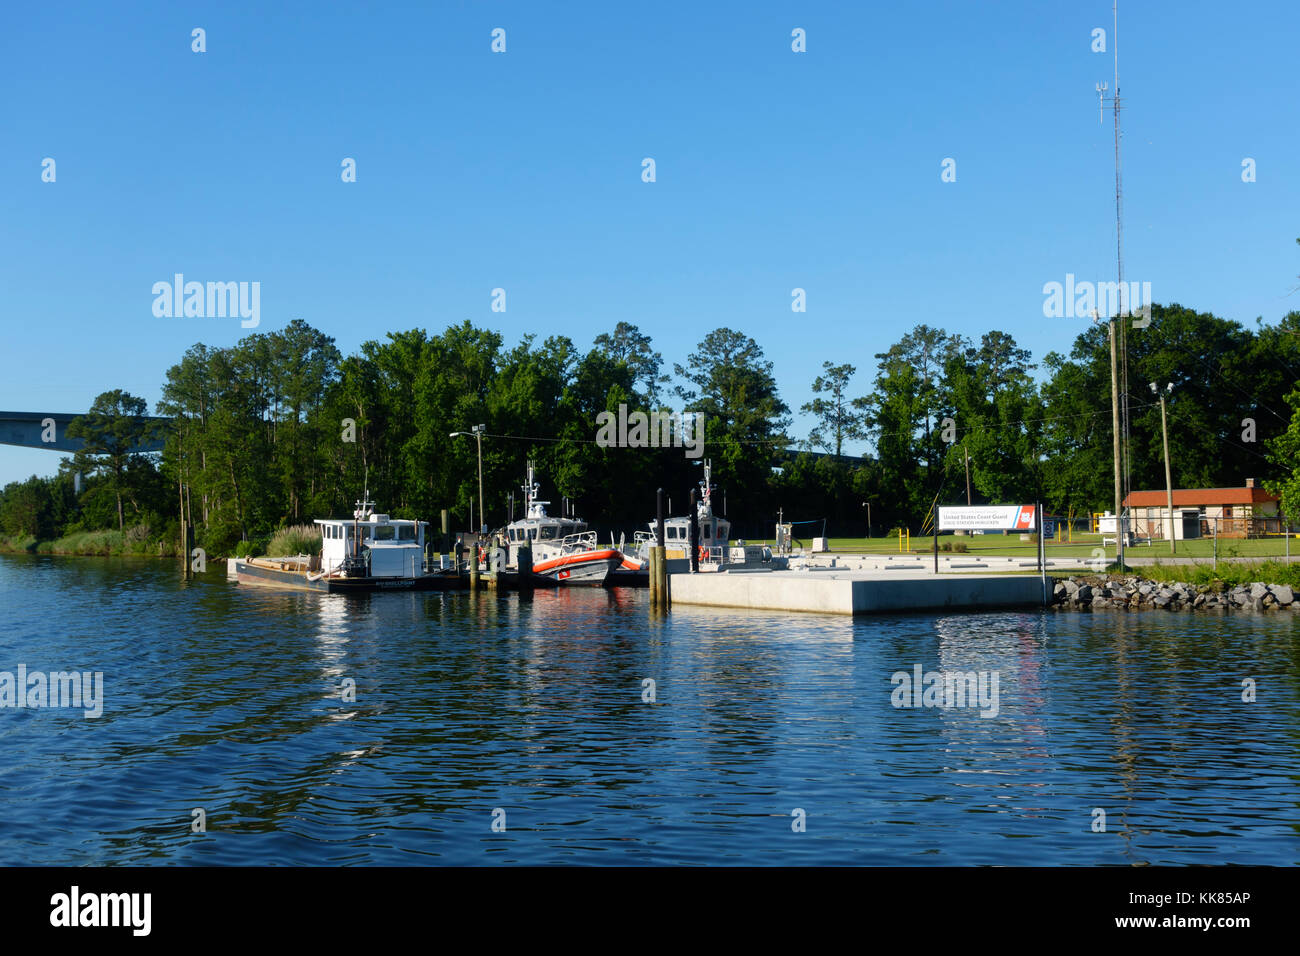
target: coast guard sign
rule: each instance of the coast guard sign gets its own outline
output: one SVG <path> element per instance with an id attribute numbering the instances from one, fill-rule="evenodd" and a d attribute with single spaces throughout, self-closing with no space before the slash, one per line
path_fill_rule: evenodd
<path id="1" fill-rule="evenodd" d="M 1007 530 L 1030 531 L 1036 528 L 1034 505 L 1008 505 L 966 506 L 939 507 L 938 530 Z"/>

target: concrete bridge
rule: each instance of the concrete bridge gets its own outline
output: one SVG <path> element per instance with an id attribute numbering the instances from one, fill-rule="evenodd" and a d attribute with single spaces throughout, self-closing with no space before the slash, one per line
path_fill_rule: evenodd
<path id="1" fill-rule="evenodd" d="M 85 443 L 80 439 L 69 438 L 66 434 L 67 426 L 75 419 L 87 413 L 20 412 L 0 411 L 0 444 L 46 449 L 70 453 L 81 451 Z M 141 453 L 162 451 L 164 439 L 160 437 L 133 448 L 132 452 Z M 165 423 L 171 419 L 144 415 L 138 421 Z"/>

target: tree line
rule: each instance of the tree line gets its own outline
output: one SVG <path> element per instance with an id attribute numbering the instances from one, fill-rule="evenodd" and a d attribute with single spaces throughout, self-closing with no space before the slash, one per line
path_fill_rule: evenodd
<path id="1" fill-rule="evenodd" d="M 521 515 L 524 464 L 533 459 L 553 514 L 568 507 L 605 533 L 645 529 L 661 486 L 680 515 L 702 472 L 679 448 L 604 448 L 595 439 L 600 412 L 675 410 L 704 414 L 704 450 L 735 536 L 769 538 L 779 509 L 787 520 L 825 521 L 828 534 L 858 536 L 867 532 L 867 503 L 876 535 L 901 525 L 917 530 L 933 502 L 958 503 L 979 503 L 1044 501 L 1052 514 L 1085 514 L 1113 507 L 1110 351 L 1104 324 L 1079 333 L 1068 354 L 1048 353 L 1039 367 L 1008 333 L 991 330 L 976 340 L 921 323 L 875 358 L 875 376 L 866 394 L 856 394 L 857 364 L 826 361 L 802 410 L 815 423 L 803 440 L 790 436 L 791 417 L 762 346 L 729 327 L 710 331 L 670 376 L 649 335 L 622 321 L 583 352 L 565 335 L 507 344 L 499 333 L 463 322 L 433 336 L 422 328 L 390 333 L 344 357 L 330 337 L 297 319 L 282 330 L 251 334 L 229 348 L 194 345 L 167 371 L 158 407 L 167 444 L 159 455 L 132 451 L 152 430 L 144 401 L 119 390 L 104 393 L 68 431 L 87 442 L 84 450 L 62 462 L 58 476 L 12 483 L 0 491 L 0 535 L 44 539 L 96 528 L 174 540 L 183 513 L 210 554 L 222 554 L 314 517 L 346 515 L 367 487 L 381 511 L 436 522 L 441 509 L 451 511 L 453 529 L 466 529 L 478 507 L 477 442 L 450 434 L 482 424 L 483 485 L 489 527 Z M 1300 515 L 1300 311 L 1255 328 L 1173 305 L 1152 307 L 1150 326 L 1127 333 L 1131 488 L 1164 487 L 1159 403 L 1148 384 L 1173 385 L 1168 401 L 1172 470 L 1176 487 L 1239 486 L 1251 476 L 1282 493 L 1289 514 Z M 871 453 L 851 458 L 843 452 L 864 443 Z"/>

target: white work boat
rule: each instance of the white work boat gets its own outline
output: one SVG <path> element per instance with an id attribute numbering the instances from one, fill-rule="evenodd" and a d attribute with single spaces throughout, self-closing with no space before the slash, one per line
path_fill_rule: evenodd
<path id="1" fill-rule="evenodd" d="M 546 507 L 550 502 L 538 499 L 539 486 L 534 480 L 534 465 L 529 461 L 526 482 L 523 487 L 525 498 L 525 517 L 509 524 L 506 529 L 506 539 L 509 550 L 508 564 L 517 566 L 519 548 L 527 547 L 532 551 L 532 573 L 554 579 L 558 584 L 584 586 L 604 586 L 613 570 L 623 564 L 623 554 L 616 549 L 598 547 L 596 531 L 587 531 L 587 523 L 575 517 L 555 517 L 547 514 Z"/>
<path id="2" fill-rule="evenodd" d="M 315 519 L 322 532 L 321 554 L 278 558 L 262 557 L 234 560 L 234 577 L 241 584 L 337 592 L 384 590 L 456 590 L 468 587 L 467 578 L 453 569 L 427 568 L 424 553 L 426 522 L 391 518 L 387 514 L 373 513 L 373 503 L 365 496 L 356 503 L 353 519 Z"/>

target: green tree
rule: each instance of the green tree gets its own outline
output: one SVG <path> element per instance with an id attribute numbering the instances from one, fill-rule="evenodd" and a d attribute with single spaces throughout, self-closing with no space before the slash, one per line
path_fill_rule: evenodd
<path id="1" fill-rule="evenodd" d="M 945 367 L 943 392 L 949 413 L 956 424 L 956 440 L 949 445 L 944 466 L 952 478 L 950 485 L 963 485 L 968 457 L 973 495 L 998 503 L 1015 503 L 1043 493 L 1042 444 L 1043 414 L 1039 394 L 1031 377 L 1030 352 L 1018 347 L 1012 337 L 998 330 L 984 334 L 978 347 L 967 347 L 963 354 L 950 356 Z"/>
<path id="2" fill-rule="evenodd" d="M 1300 386 L 1296 386 L 1288 395 L 1286 401 L 1292 412 L 1290 421 L 1286 429 L 1267 443 L 1269 459 L 1279 472 L 1279 477 L 1264 483 L 1266 490 L 1280 498 L 1280 508 L 1292 524 L 1300 523 Z"/>
<path id="3" fill-rule="evenodd" d="M 82 440 L 83 448 L 74 455 L 74 466 L 79 472 L 102 478 L 102 486 L 115 499 L 118 531 L 124 530 L 124 499 L 132 504 L 137 513 L 140 509 L 138 493 L 144 479 L 142 474 L 154 468 L 150 459 L 139 447 L 154 440 L 157 434 L 157 424 L 146 419 L 147 405 L 144 400 L 119 389 L 102 393 L 96 398 L 87 414 L 74 419 L 69 425 L 66 433 L 68 437 Z"/>
<path id="4" fill-rule="evenodd" d="M 594 341 L 595 348 L 604 352 L 615 361 L 622 361 L 631 371 L 635 383 L 643 383 L 645 400 L 651 408 L 658 407 L 661 386 L 669 382 L 670 378 L 662 373 L 663 359 L 660 353 L 652 349 L 650 337 L 640 332 L 637 326 L 620 321 L 612 333 L 599 334 Z"/>
<path id="5" fill-rule="evenodd" d="M 857 369 L 851 364 L 836 365 L 826 360 L 823 364 L 824 373 L 814 380 L 812 389 L 817 398 L 801 407 L 801 412 L 815 416 L 819 422 L 809 434 L 809 443 L 823 448 L 837 457 L 841 456 L 844 442 L 865 439 L 867 435 L 867 403 L 861 399 L 849 399 L 847 393 L 849 382 Z"/>
<path id="6" fill-rule="evenodd" d="M 788 406 L 780 399 L 770 363 L 754 339 L 727 327 L 711 331 L 689 356 L 685 365 L 674 365 L 675 372 L 685 383 L 674 390 L 686 404 L 685 411 L 705 414 L 705 455 L 719 462 L 718 478 L 729 486 L 730 497 L 743 505 L 748 518 L 756 519 L 768 503 L 768 484 L 773 466 L 790 441 L 784 431 L 789 426 Z"/>

